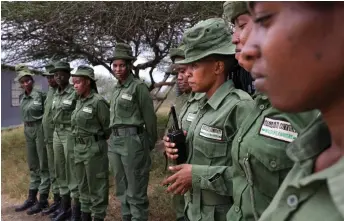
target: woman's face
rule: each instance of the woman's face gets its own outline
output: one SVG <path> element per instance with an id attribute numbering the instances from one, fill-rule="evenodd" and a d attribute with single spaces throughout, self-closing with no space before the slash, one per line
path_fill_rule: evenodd
<path id="1" fill-rule="evenodd" d="M 50 86 L 54 88 L 57 87 L 57 84 L 55 80 L 54 76 L 47 76 L 47 80 L 49 85 Z"/>
<path id="2" fill-rule="evenodd" d="M 324 109 L 333 104 L 334 100 L 343 96 L 343 90 L 340 89 L 344 83 L 344 30 L 342 26 L 344 19 L 344 4 L 340 2 L 336 3 L 314 2 L 256 2 L 251 9 L 253 27 L 248 39 L 241 52 L 245 59 L 253 62 L 251 73 L 255 79 L 255 85 L 258 90 L 267 94 L 270 100 L 275 107 L 283 111 L 298 112 L 314 109 Z"/>
<path id="3" fill-rule="evenodd" d="M 209 59 L 206 58 L 187 65 L 186 76 L 188 80 L 188 83 L 191 88 L 193 92 L 208 92 L 214 85 L 216 81 L 216 76 L 218 71 L 216 65 L 217 67 L 218 63 L 219 62 Z"/>
<path id="4" fill-rule="evenodd" d="M 236 52 L 235 57 L 238 61 L 240 66 L 244 68 L 245 70 L 250 71 L 250 70 L 252 66 L 252 62 L 249 61 L 242 58 L 241 53 L 241 51 L 246 42 L 249 35 L 252 29 L 252 20 L 249 14 L 242 14 L 235 19 L 234 24 L 234 31 L 232 39 L 232 43 L 236 45 Z"/>
<path id="5" fill-rule="evenodd" d="M 31 76 L 24 76 L 20 78 L 19 81 L 21 88 L 25 90 L 25 92 L 30 92 L 32 90 L 33 86 L 33 80 Z"/>
<path id="6" fill-rule="evenodd" d="M 64 86 L 69 84 L 70 74 L 70 73 L 62 71 L 58 71 L 54 73 L 54 78 L 56 82 L 59 86 Z"/>
<path id="7" fill-rule="evenodd" d="M 187 93 L 191 91 L 191 88 L 189 84 L 188 83 L 188 78 L 186 74 L 187 69 L 187 65 L 178 65 L 177 70 L 178 74 L 177 77 L 177 81 L 179 89 L 184 93 L 185 92 Z"/>
<path id="8" fill-rule="evenodd" d="M 112 69 L 115 75 L 119 80 L 120 82 L 124 82 L 127 78 L 128 76 L 128 72 L 126 62 L 125 60 L 115 60 L 112 64 Z"/>
<path id="9" fill-rule="evenodd" d="M 91 90 L 90 87 L 90 80 L 88 78 L 76 76 L 72 78 L 74 87 L 78 95 L 82 96 L 83 95 L 87 92 Z"/>

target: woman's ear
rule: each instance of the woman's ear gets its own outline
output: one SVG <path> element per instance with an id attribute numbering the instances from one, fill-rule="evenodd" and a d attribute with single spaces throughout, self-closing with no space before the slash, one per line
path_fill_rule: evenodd
<path id="1" fill-rule="evenodd" d="M 216 75 L 223 74 L 225 71 L 225 65 L 223 61 L 216 61 L 215 68 L 215 73 Z"/>

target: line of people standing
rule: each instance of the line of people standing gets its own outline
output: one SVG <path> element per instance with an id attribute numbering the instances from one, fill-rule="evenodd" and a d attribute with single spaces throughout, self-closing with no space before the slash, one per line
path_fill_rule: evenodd
<path id="1" fill-rule="evenodd" d="M 94 71 L 90 66 L 80 65 L 72 75 L 69 63 L 60 61 L 47 65 L 43 75 L 47 77 L 49 88 L 47 95 L 34 88 L 33 72 L 26 66 L 21 64 L 16 66 L 17 78 L 24 92 L 20 97 L 20 105 L 27 146 L 27 156 L 30 172 L 30 183 L 28 197 L 23 204 L 14 209 L 18 212 L 27 210 L 28 215 L 40 213 L 47 215 L 54 221 L 72 220 L 95 221 L 104 220 L 108 204 L 109 184 L 109 164 L 114 171 L 116 188 L 116 196 L 121 200 L 123 220 L 148 220 L 148 203 L 147 190 L 151 163 L 150 158 L 150 152 L 154 147 L 157 137 L 156 124 L 157 122 L 152 100 L 147 87 L 141 80 L 134 78 L 132 71 L 132 64 L 135 59 L 132 55 L 131 46 L 118 42 L 112 64 L 113 71 L 118 80 L 110 104 L 98 93 Z M 53 202 L 49 207 L 48 198 L 50 187 L 53 194 Z M 69 83 L 72 76 L 73 85 Z M 36 199 L 39 191 L 39 200 Z"/>

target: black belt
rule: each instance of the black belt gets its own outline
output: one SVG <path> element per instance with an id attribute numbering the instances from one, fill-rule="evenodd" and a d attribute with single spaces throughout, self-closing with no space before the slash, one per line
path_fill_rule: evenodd
<path id="1" fill-rule="evenodd" d="M 88 137 L 76 137 L 75 140 L 76 143 L 81 144 L 86 144 L 86 140 L 90 138 Z M 104 136 L 94 135 L 93 136 L 96 142 L 97 142 L 101 140 L 106 140 Z"/>
<path id="2" fill-rule="evenodd" d="M 144 128 L 142 127 L 136 126 L 138 127 L 135 126 L 131 127 L 124 127 L 116 128 L 112 128 L 113 135 L 116 136 L 125 136 L 136 135 L 140 134 L 144 132 Z"/>
<path id="3" fill-rule="evenodd" d="M 40 121 L 32 121 L 30 122 L 24 122 L 24 126 L 28 127 L 32 127 L 36 125 L 36 124 L 42 122 Z"/>

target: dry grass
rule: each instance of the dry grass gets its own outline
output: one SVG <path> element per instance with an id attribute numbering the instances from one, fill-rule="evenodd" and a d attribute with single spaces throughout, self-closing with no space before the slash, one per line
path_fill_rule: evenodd
<path id="1" fill-rule="evenodd" d="M 1 167 L 1 176 L 2 194 L 5 194 L 16 201 L 20 201 L 25 199 L 27 195 L 27 191 L 29 180 L 29 172 L 26 157 L 26 151 L 23 127 L 12 129 L 2 130 L 1 143 Z M 164 170 L 165 160 L 160 149 L 156 149 L 152 151 L 152 167 L 150 175 L 150 180 L 148 189 L 148 193 L 150 202 L 150 216 L 149 220 L 156 221 L 170 221 L 175 220 L 175 215 L 171 203 L 171 195 L 165 193 L 165 188 L 160 185 L 161 181 L 167 176 Z M 113 176 L 110 181 L 111 186 L 110 193 L 110 197 L 108 213 L 106 220 L 120 220 L 120 204 L 114 196 Z M 163 127 L 166 123 L 167 118 L 167 114 L 159 114 L 158 119 L 159 137 L 163 135 Z"/>
<path id="2" fill-rule="evenodd" d="M 26 198 L 28 189 L 29 177 L 29 172 L 27 163 L 26 158 L 26 154 L 25 139 L 24 134 L 23 127 L 19 127 L 14 129 L 2 130 L 1 135 L 1 183 L 2 187 L 1 191 L 9 196 L 9 197 L 22 200 Z"/>

